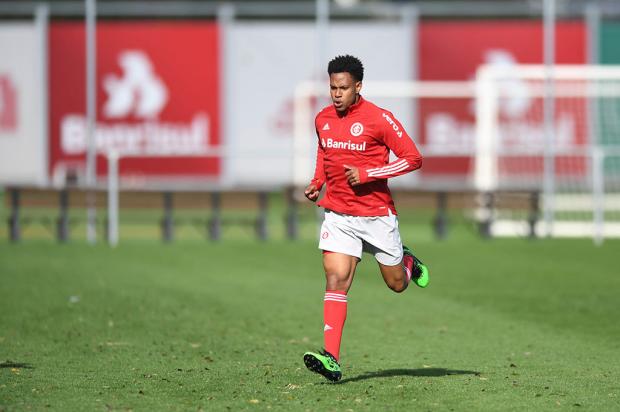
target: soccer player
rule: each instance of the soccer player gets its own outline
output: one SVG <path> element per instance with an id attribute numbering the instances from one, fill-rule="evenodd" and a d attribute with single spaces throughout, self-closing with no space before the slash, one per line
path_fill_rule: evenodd
<path id="1" fill-rule="evenodd" d="M 305 190 L 305 196 L 312 201 L 317 201 L 322 187 L 326 185 L 325 194 L 318 204 L 326 210 L 320 233 L 319 247 L 323 252 L 323 263 L 326 279 L 326 290 L 324 298 L 324 351 L 304 353 L 304 362 L 307 368 L 332 381 L 338 381 L 341 377 L 339 358 L 341 338 L 347 311 L 347 293 L 352 283 L 356 268 L 364 252 L 373 253 L 385 282 L 390 289 L 399 293 L 405 290 L 411 281 L 424 288 L 429 282 L 428 269 L 401 241 L 395 207 L 386 180 L 419 169 L 422 164 L 422 157 L 412 140 L 392 113 L 364 99 L 360 94 L 364 72 L 361 60 L 349 55 L 335 57 L 328 65 L 332 104 L 320 111 L 314 120 L 318 141 L 315 176 Z M 390 150 L 397 156 L 397 160 L 389 162 Z"/>

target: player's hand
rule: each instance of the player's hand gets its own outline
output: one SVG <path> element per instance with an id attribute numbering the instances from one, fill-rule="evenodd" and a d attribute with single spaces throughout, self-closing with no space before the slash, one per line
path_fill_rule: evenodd
<path id="1" fill-rule="evenodd" d="M 345 175 L 347 180 L 351 186 L 355 186 L 361 184 L 359 169 L 356 167 L 352 166 L 344 165 L 345 171 Z"/>
<path id="2" fill-rule="evenodd" d="M 314 202 L 318 199 L 320 191 L 321 190 L 318 190 L 314 184 L 309 184 L 306 188 L 304 192 L 304 195 L 310 200 Z"/>

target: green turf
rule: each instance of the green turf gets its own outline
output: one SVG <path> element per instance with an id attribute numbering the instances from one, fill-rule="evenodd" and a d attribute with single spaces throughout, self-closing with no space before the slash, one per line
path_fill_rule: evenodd
<path id="1" fill-rule="evenodd" d="M 117 250 L 75 242 L 60 246 L 50 241 L 29 241 L 15 245 L 0 241 L 0 410 L 108 411 L 197 410 L 354 410 L 488 411 L 505 410 L 620 410 L 620 279 L 617 262 L 620 243 L 611 240 L 598 249 L 590 240 L 535 241 L 511 240 L 484 241 L 465 233 L 437 243 L 427 232 L 415 237 L 403 226 L 405 238 L 418 240 L 409 244 L 431 268 L 431 285 L 426 289 L 412 288 L 398 295 L 385 288 L 370 257 L 365 257 L 349 295 L 349 309 L 341 356 L 344 380 L 334 385 L 304 369 L 302 354 L 322 345 L 322 303 L 324 283 L 319 254 L 313 241 L 258 243 L 248 239 L 216 243 L 189 241 L 163 245 L 158 242 L 124 242 Z"/>

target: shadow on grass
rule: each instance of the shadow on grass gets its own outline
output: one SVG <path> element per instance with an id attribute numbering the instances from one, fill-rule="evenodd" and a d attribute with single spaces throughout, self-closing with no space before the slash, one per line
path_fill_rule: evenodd
<path id="1" fill-rule="evenodd" d="M 13 362 L 8 360 L 4 362 L 0 362 L 0 368 L 18 368 L 29 369 L 33 369 L 35 368 L 31 365 L 27 363 Z"/>
<path id="2" fill-rule="evenodd" d="M 391 369 L 365 373 L 352 378 L 344 379 L 339 382 L 340 384 L 378 378 L 386 378 L 400 376 L 423 377 L 437 377 L 453 375 L 480 375 L 480 372 L 467 370 L 455 370 L 443 368 L 423 368 L 419 369 Z"/>

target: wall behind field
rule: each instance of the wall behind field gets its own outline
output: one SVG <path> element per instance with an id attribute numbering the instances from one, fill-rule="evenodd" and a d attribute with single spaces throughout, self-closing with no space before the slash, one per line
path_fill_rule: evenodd
<path id="1" fill-rule="evenodd" d="M 171 186 L 281 186 L 291 183 L 292 163 L 293 92 L 296 85 L 305 80 L 324 79 L 326 62 L 317 63 L 317 33 L 312 21 L 232 21 L 224 25 L 212 20 L 142 20 L 102 21 L 98 25 L 98 49 L 97 83 L 99 131 L 96 138 L 102 154 L 109 149 L 131 152 L 134 158 L 121 160 L 120 168 L 125 184 L 138 188 L 155 181 Z M 49 86 L 32 87 L 42 81 L 32 69 L 41 66 L 41 48 L 20 46 L 20 59 L 0 59 L 0 97 L 9 102 L 15 87 L 20 132 L 6 132 L 11 110 L 0 104 L 0 184 L 39 184 L 47 182 L 62 184 L 70 177 L 83 175 L 85 168 L 85 91 L 84 32 L 81 20 L 69 23 L 52 20 L 49 31 Z M 324 54 L 356 53 L 365 63 L 368 81 L 393 80 L 472 80 L 477 66 L 484 63 L 513 64 L 542 62 L 542 24 L 540 20 L 456 20 L 421 20 L 417 26 L 407 22 L 360 21 L 356 22 L 331 21 Z M 439 156 L 428 156 L 420 177 L 466 178 L 471 174 L 472 156 L 442 157 L 440 152 L 458 147 L 473 151 L 474 135 L 473 99 L 462 99 L 448 104 L 429 99 L 417 105 L 405 99 L 388 99 L 375 101 L 395 113 L 422 149 L 438 150 Z M 580 20 L 557 22 L 558 63 L 585 63 L 587 26 Z M 602 22 L 599 37 L 601 62 L 620 63 L 617 45 L 620 29 L 616 22 Z M 43 116 L 36 111 L 45 90 L 50 91 L 49 133 L 44 132 Z M 27 44 L 8 38 L 9 22 L 0 24 L 0 50 L 5 57 L 10 51 L 9 44 Z M 405 188 L 416 188 L 416 180 L 398 178 L 393 184 Z M 98 175 L 103 179 L 107 172 L 104 155 L 98 157 Z M 13 78 L 32 76 L 32 80 L 5 81 L 7 69 Z M 330 103 L 319 100 L 317 106 Z"/>
<path id="2" fill-rule="evenodd" d="M 0 184 L 19 184 L 44 185 L 47 181 L 47 146 L 48 138 L 44 118 L 45 102 L 47 94 L 43 76 L 44 53 L 40 29 L 33 23 L 5 23 L 0 25 Z"/>

